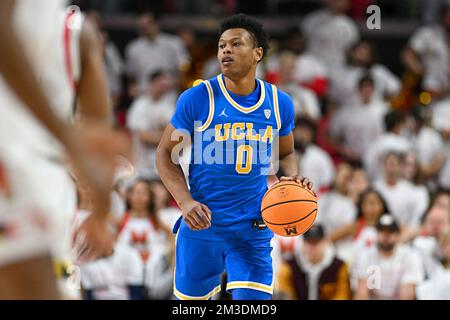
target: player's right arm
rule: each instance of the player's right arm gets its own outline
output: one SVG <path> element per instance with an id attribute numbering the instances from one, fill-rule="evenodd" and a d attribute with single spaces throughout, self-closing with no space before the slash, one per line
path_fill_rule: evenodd
<path id="1" fill-rule="evenodd" d="M 193 199 L 189 190 L 188 189 L 182 169 L 179 164 L 175 164 L 172 160 L 172 153 L 180 142 L 180 140 L 176 140 L 172 138 L 176 130 L 172 124 L 170 124 L 166 127 L 157 150 L 156 159 L 156 165 L 162 181 L 168 190 L 172 195 L 182 211 L 183 218 L 190 228 L 194 230 L 199 230 L 209 228 L 211 224 L 211 212 L 207 206 L 198 202 Z M 183 136 L 185 141 L 190 138 L 187 134 Z"/>

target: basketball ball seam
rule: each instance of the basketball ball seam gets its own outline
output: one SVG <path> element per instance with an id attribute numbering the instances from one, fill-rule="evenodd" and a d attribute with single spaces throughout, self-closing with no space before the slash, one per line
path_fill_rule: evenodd
<path id="1" fill-rule="evenodd" d="M 317 203 L 317 202 L 313 200 L 287 200 L 289 201 L 280 202 L 270 205 L 261 210 L 261 213 L 265 211 L 266 209 L 279 205 L 287 203 L 298 202 L 310 202 L 318 204 Z"/>
<path id="2" fill-rule="evenodd" d="M 317 212 L 317 209 L 313 209 L 309 214 L 305 216 L 300 219 L 294 221 L 282 223 L 272 223 L 269 221 L 263 218 L 263 221 L 268 224 L 273 225 L 287 225 L 291 224 L 296 223 L 303 220 L 307 218 L 312 214 L 315 212 Z"/>
<path id="3" fill-rule="evenodd" d="M 304 187 L 297 183 L 287 183 L 283 184 L 277 185 L 267 190 L 264 196 L 270 192 L 271 191 L 277 188 L 285 186 L 296 186 L 301 188 L 305 190 L 315 197 L 317 197 L 318 196 L 314 193 L 316 192 L 311 191 L 307 188 L 304 188 Z"/>

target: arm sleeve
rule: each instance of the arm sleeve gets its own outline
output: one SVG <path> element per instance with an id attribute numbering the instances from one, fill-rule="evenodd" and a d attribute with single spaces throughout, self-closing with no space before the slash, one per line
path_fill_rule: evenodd
<path id="1" fill-rule="evenodd" d="M 290 134 L 295 127 L 294 122 L 294 105 L 291 97 L 287 94 L 279 90 L 278 89 L 279 97 L 279 107 L 281 122 L 281 127 L 279 133 L 280 136 L 286 136 Z"/>
<path id="2" fill-rule="evenodd" d="M 200 118 L 198 112 L 200 108 L 196 108 L 197 101 L 201 103 L 201 99 L 205 101 L 209 101 L 206 90 L 206 84 L 202 84 L 195 87 L 189 89 L 182 93 L 177 100 L 175 112 L 169 122 L 173 125 L 175 129 L 180 130 L 184 129 L 185 130 L 192 134 L 194 130 L 194 121 Z M 209 109 L 208 102 L 206 102 L 206 108 Z M 205 100 L 205 93 L 206 95 L 206 100 Z"/>

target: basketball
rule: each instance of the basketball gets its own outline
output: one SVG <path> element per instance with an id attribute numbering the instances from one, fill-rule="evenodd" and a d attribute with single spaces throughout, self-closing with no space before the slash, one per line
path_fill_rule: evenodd
<path id="1" fill-rule="evenodd" d="M 291 237 L 300 235 L 306 232 L 313 224 L 317 215 L 317 197 L 315 193 L 292 181 L 284 181 L 277 184 L 266 192 L 263 198 L 261 206 L 261 212 L 263 220 L 269 229 L 275 233 L 285 237 Z"/>

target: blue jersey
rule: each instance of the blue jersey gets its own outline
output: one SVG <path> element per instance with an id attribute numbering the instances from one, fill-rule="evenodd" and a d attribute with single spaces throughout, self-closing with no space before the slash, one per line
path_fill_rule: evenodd
<path id="1" fill-rule="evenodd" d="M 235 239 L 245 237 L 246 230 L 250 229 L 252 221 L 261 219 L 260 209 L 262 198 L 267 189 L 267 177 L 269 173 L 273 142 L 277 137 L 289 135 L 294 127 L 294 109 L 292 99 L 285 93 L 279 90 L 275 86 L 260 80 L 256 80 L 256 90 L 247 96 L 235 95 L 226 89 L 223 75 L 219 75 L 183 92 L 180 96 L 171 123 L 176 129 L 188 131 L 192 139 L 192 151 L 189 169 L 189 187 L 193 198 L 209 207 L 212 212 L 212 225 L 209 229 L 198 231 L 191 231 L 183 221 L 181 225 L 185 235 L 195 238 L 222 238 Z M 271 231 L 267 229 L 257 233 L 257 237 L 272 237 Z"/>

